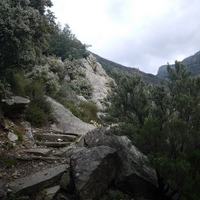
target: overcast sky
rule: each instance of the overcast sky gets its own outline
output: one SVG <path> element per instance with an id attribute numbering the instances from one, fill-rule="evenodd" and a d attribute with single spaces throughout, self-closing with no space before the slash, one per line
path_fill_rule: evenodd
<path id="1" fill-rule="evenodd" d="M 184 58 L 194 54 L 200 50 L 200 0 L 52 0 L 54 5 L 51 9 L 54 13 L 61 25 L 68 24 L 71 30 L 82 43 L 93 46 L 88 49 L 102 57 L 129 67 L 139 68 L 143 72 L 155 74 L 160 66 L 168 63 L 173 64 L 175 60 L 181 61 Z"/>

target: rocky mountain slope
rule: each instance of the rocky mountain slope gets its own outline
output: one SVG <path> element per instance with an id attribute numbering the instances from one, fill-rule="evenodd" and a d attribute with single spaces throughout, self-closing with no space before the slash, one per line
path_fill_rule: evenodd
<path id="1" fill-rule="evenodd" d="M 188 69 L 189 70 L 191 71 L 191 75 L 194 76 L 200 74 L 200 51 L 199 51 L 193 55 L 186 58 L 181 61 L 181 63 L 185 65 Z M 160 78 L 163 78 L 168 76 L 167 67 L 167 65 L 164 65 L 160 67 L 156 76 Z M 173 64 L 170 66 L 174 66 Z"/>
<path id="2" fill-rule="evenodd" d="M 113 77 L 112 74 L 113 70 L 117 70 L 123 73 L 133 73 L 137 71 L 138 71 L 138 69 L 131 67 L 127 67 L 122 65 L 106 59 L 99 56 L 100 55 L 93 54 L 105 70 L 107 74 L 111 77 Z M 162 79 L 152 74 L 144 73 L 146 72 L 139 71 L 142 78 L 145 83 L 152 84 L 157 84 L 163 81 L 162 80 Z"/>

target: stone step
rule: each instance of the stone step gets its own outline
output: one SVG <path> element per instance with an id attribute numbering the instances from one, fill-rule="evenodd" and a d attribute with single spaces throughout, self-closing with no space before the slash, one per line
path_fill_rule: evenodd
<path id="1" fill-rule="evenodd" d="M 63 132 L 59 131 L 56 131 L 52 130 L 54 131 L 50 130 L 52 131 L 38 131 L 33 134 L 57 134 L 64 135 L 75 136 L 79 137 L 81 135 L 76 133 Z"/>
<path id="2" fill-rule="evenodd" d="M 39 146 L 54 147 L 63 147 L 68 146 L 72 143 L 70 142 L 37 142 L 35 143 Z"/>
<path id="3" fill-rule="evenodd" d="M 11 190 L 14 195 L 18 196 L 23 194 L 24 195 L 29 195 L 35 193 L 39 190 L 50 187 L 57 183 L 58 183 L 61 178 L 62 174 L 66 171 L 67 167 L 67 165 L 60 165 L 49 169 L 47 169 L 41 172 L 38 172 L 26 177 L 18 179 L 8 184 L 8 188 Z"/>
<path id="4" fill-rule="evenodd" d="M 14 158 L 18 160 L 27 161 L 37 160 L 52 161 L 59 160 L 63 160 L 63 158 L 58 156 L 45 157 L 39 156 L 15 156 Z"/>
<path id="5" fill-rule="evenodd" d="M 53 149 L 47 148 L 37 148 L 33 149 L 30 149 L 22 151 L 25 153 L 29 153 L 35 155 L 44 156 L 48 156 L 52 153 Z"/>
<path id="6" fill-rule="evenodd" d="M 43 141 L 41 140 L 46 140 L 52 142 L 58 141 L 59 140 L 65 142 L 72 142 L 76 140 L 77 136 L 72 135 L 56 134 L 46 133 L 42 133 L 44 134 L 35 134 L 35 138 L 40 140 Z"/>

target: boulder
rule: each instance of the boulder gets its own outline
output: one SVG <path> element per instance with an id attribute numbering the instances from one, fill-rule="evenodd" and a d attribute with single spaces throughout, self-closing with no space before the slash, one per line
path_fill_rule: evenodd
<path id="1" fill-rule="evenodd" d="M 117 154 L 115 149 L 109 147 L 103 146 L 91 148 L 90 149 L 83 147 L 76 150 L 71 157 L 71 166 L 72 174 L 75 184 L 76 190 L 81 200 L 86 200 L 84 199 L 91 200 L 98 200 L 116 176 L 117 171 L 118 167 L 118 159 Z"/>
<path id="2" fill-rule="evenodd" d="M 61 186 L 57 185 L 49 188 L 44 189 L 45 196 L 44 200 L 50 200 L 54 199 L 54 198 L 57 192 L 58 193 L 60 189 L 60 187 Z"/>
<path id="3" fill-rule="evenodd" d="M 2 99 L 2 103 L 1 101 L 2 106 L 2 110 L 4 114 L 4 116 L 11 118 L 18 118 L 22 116 L 23 116 L 24 113 L 27 107 L 30 102 L 30 100 L 29 99 L 18 96 L 13 96 L 7 99 Z"/>
<path id="4" fill-rule="evenodd" d="M 54 110 L 54 115 L 56 118 L 58 122 L 59 123 L 52 124 L 51 128 L 52 128 L 53 131 L 72 133 L 75 133 L 79 135 L 83 135 L 89 131 L 95 128 L 93 125 L 86 123 L 82 121 L 78 118 L 76 117 L 67 109 L 61 104 L 55 100 L 49 97 L 47 97 L 47 99 L 51 104 Z"/>
<path id="5" fill-rule="evenodd" d="M 15 134 L 11 132 L 9 132 L 7 136 L 10 141 L 13 142 L 18 140 L 18 136 Z"/>
<path id="6" fill-rule="evenodd" d="M 122 191 L 126 193 L 130 193 L 135 196 L 151 196 L 155 193 L 157 186 L 157 178 L 155 170 L 148 166 L 148 160 L 146 156 L 139 151 L 136 147 L 132 145 L 130 140 L 125 136 L 118 136 L 111 134 L 111 131 L 109 127 L 101 127 L 89 132 L 84 136 L 85 141 L 85 145 L 89 148 L 93 148 L 99 146 L 105 146 L 115 148 L 119 157 L 120 164 L 115 182 L 115 187 Z"/>
<path id="7" fill-rule="evenodd" d="M 12 194 L 17 195 L 29 195 L 39 191 L 37 190 L 39 189 L 40 190 L 51 186 L 59 182 L 61 177 L 66 170 L 67 166 L 65 165 L 61 165 L 59 166 L 44 170 L 45 171 L 38 172 L 26 177 L 18 179 L 14 181 L 9 184 L 9 188 L 12 192 Z"/>

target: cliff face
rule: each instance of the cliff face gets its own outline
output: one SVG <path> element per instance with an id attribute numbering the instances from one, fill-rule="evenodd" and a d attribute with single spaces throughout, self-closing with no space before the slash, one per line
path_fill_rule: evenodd
<path id="1" fill-rule="evenodd" d="M 193 55 L 188 57 L 181 61 L 181 63 L 185 65 L 188 69 L 189 70 L 191 71 L 192 75 L 192 76 L 196 76 L 196 75 L 200 74 L 200 51 L 199 51 Z M 163 78 L 168 76 L 167 67 L 167 65 L 164 65 L 160 67 L 156 76 L 160 78 Z M 175 65 L 171 65 L 172 67 Z"/>
<path id="2" fill-rule="evenodd" d="M 91 54 L 86 58 L 88 59 L 81 59 L 82 67 L 86 74 L 86 78 L 88 79 L 91 84 L 93 88 L 92 101 L 96 103 L 99 109 L 104 109 L 105 107 L 106 102 L 105 101 L 106 98 L 110 92 L 111 91 L 110 84 L 113 80 L 114 83 L 114 80 L 107 75 L 105 71 L 95 57 Z"/>

